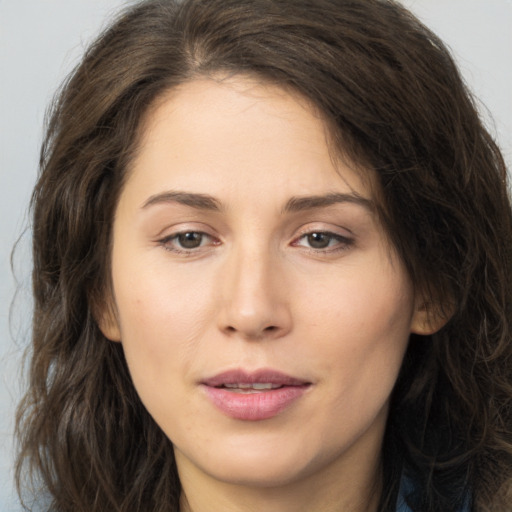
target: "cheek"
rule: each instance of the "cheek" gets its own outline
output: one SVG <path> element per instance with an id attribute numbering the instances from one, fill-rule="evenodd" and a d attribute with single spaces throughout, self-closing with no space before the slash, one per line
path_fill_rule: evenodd
<path id="1" fill-rule="evenodd" d="M 187 279 L 181 280 L 175 276 L 166 276 L 164 269 L 153 267 L 152 271 L 133 273 L 138 279 L 114 279 L 114 283 L 123 349 L 134 384 L 143 402 L 151 410 L 151 402 L 165 389 L 176 389 L 188 374 L 202 348 L 206 326 L 211 315 L 211 301 L 205 288 L 198 294 L 195 286 L 187 286 Z"/>
<path id="2" fill-rule="evenodd" d="M 118 273 L 113 275 L 116 303 L 120 317 L 120 324 L 123 340 L 138 339 L 145 339 L 144 346 L 153 345 L 155 349 L 159 346 L 163 348 L 174 343 L 184 343 L 196 337 L 196 333 L 202 326 L 201 318 L 207 315 L 211 306 L 206 283 L 199 283 L 196 276 L 171 269 L 165 263 L 165 258 L 150 259 L 140 264 L 134 263 L 132 268 L 128 269 L 121 264 L 117 264 Z M 128 274 L 134 277 L 127 279 Z"/>
<path id="3" fill-rule="evenodd" d="M 337 394 L 350 393 L 352 400 L 374 395 L 385 399 L 395 382 L 408 342 L 414 303 L 411 285 L 403 274 L 378 264 L 366 267 L 363 273 L 354 268 L 336 282 L 331 281 L 322 293 L 304 297 L 302 321 L 307 322 L 308 338 L 313 341 L 308 348 L 307 358 L 316 366 L 321 366 L 327 375 L 331 375 L 337 387 L 332 388 L 333 397 Z"/>

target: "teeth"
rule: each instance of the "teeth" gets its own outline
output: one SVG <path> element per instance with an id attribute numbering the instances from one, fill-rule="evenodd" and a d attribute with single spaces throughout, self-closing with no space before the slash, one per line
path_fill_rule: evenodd
<path id="1" fill-rule="evenodd" d="M 224 384 L 224 387 L 229 389 L 250 390 L 269 390 L 276 389 L 281 387 L 281 385 L 269 383 L 235 383 L 231 384 Z"/>
<path id="2" fill-rule="evenodd" d="M 253 385 L 252 383 L 252 388 L 258 390 L 275 389 L 281 386 L 277 385 L 276 385 L 269 383 L 254 383 Z"/>

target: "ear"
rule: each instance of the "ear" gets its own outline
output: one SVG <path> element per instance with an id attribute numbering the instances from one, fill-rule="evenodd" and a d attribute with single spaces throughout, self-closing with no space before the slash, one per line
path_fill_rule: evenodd
<path id="1" fill-rule="evenodd" d="M 121 335 L 117 318 L 113 317 L 109 314 L 103 314 L 97 322 L 104 336 L 111 341 L 116 342 L 121 342 Z"/>
<path id="2" fill-rule="evenodd" d="M 411 324 L 411 333 L 425 336 L 434 334 L 447 324 L 453 315 L 454 311 L 453 305 L 449 304 L 442 304 L 438 302 L 426 301 L 423 296 L 417 298 Z"/>
<path id="3" fill-rule="evenodd" d="M 106 338 L 114 342 L 121 342 L 121 335 L 119 323 L 117 316 L 117 312 L 115 307 L 112 303 L 112 301 L 104 301 L 104 300 L 99 303 L 93 304 L 93 315 L 101 331 Z"/>

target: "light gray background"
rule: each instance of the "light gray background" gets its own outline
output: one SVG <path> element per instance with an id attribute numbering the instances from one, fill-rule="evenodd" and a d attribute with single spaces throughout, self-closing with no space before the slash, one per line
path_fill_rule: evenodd
<path id="1" fill-rule="evenodd" d="M 15 261 L 16 282 L 10 267 L 10 254 L 13 244 L 27 225 L 27 205 L 35 178 L 45 109 L 60 82 L 77 62 L 85 46 L 119 8 L 132 2 L 120 0 L 0 0 L 0 512 L 20 511 L 14 498 L 12 479 L 12 436 L 14 405 L 19 398 L 22 381 L 20 366 L 21 353 L 29 338 L 30 324 L 30 232 L 22 237 Z M 401 0 L 451 46 L 467 81 L 475 93 L 483 101 L 482 111 L 490 129 L 500 143 L 510 169 L 512 159 L 512 0 Z M 15 290 L 18 290 L 15 306 L 9 314 Z"/>

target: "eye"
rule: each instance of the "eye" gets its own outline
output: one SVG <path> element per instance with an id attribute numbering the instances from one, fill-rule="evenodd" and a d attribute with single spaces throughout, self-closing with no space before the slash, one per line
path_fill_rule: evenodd
<path id="1" fill-rule="evenodd" d="M 182 248 L 187 249 L 193 249 L 197 248 L 201 246 L 205 237 L 204 233 L 196 232 L 187 232 L 185 233 L 181 233 L 175 236 L 176 243 Z"/>
<path id="2" fill-rule="evenodd" d="M 313 232 L 307 233 L 299 237 L 293 244 L 293 245 L 307 248 L 319 251 L 324 250 L 342 250 L 353 244 L 353 240 L 344 236 L 330 232 L 315 231 Z"/>
<path id="3" fill-rule="evenodd" d="M 159 240 L 159 243 L 167 250 L 179 253 L 188 253 L 205 246 L 206 245 L 212 245 L 216 243 L 214 239 L 209 235 L 203 232 L 197 231 L 183 231 L 185 232 L 176 233 Z"/>

